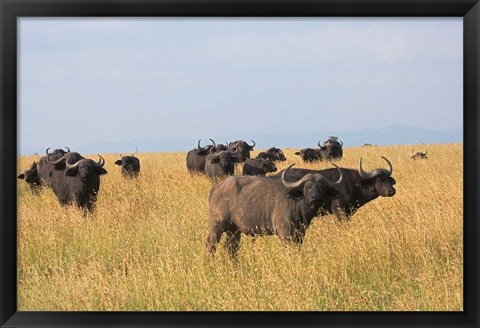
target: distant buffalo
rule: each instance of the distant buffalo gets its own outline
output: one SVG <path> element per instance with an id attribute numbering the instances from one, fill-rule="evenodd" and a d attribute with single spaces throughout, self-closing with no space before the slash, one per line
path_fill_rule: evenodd
<path id="1" fill-rule="evenodd" d="M 228 145 L 228 149 L 229 151 L 234 150 L 236 153 L 236 155 L 238 162 L 243 162 L 250 158 L 250 153 L 254 148 L 256 144 L 252 139 L 251 141 L 254 145 L 250 145 L 246 142 L 242 140 L 236 140 L 238 141 L 230 142 Z"/>
<path id="2" fill-rule="evenodd" d="M 205 167 L 205 157 L 210 154 L 210 151 L 214 144 L 203 147 L 200 146 L 200 140 L 198 140 L 198 148 L 191 150 L 187 153 L 186 162 L 187 168 L 189 172 L 193 173 L 197 172 L 198 173 L 204 173 Z"/>
<path id="3" fill-rule="evenodd" d="M 318 216 L 333 213 L 338 219 L 349 218 L 361 207 L 371 201 L 379 197 L 391 197 L 395 195 L 396 191 L 393 187 L 396 183 L 395 179 L 391 177 L 393 170 L 392 165 L 388 159 L 382 156 L 388 165 L 388 169 L 378 168 L 370 172 L 365 172 L 362 167 L 362 160 L 360 157 L 358 170 L 341 168 L 343 179 L 338 188 L 341 196 L 336 199 L 326 199 L 319 208 Z M 338 172 L 334 169 L 315 170 L 303 169 L 291 169 L 286 176 L 286 178 L 294 181 L 303 177 L 309 174 L 321 174 L 331 180 L 338 178 Z M 280 179 L 285 171 L 281 171 L 271 178 Z"/>
<path id="4" fill-rule="evenodd" d="M 233 175 L 235 168 L 234 163 L 238 161 L 237 157 L 238 151 L 233 148 L 228 151 L 227 150 L 215 152 L 210 154 L 205 157 L 205 167 L 204 172 L 209 178 L 213 179 L 228 175 Z"/>
<path id="5" fill-rule="evenodd" d="M 324 160 L 340 158 L 343 156 L 343 142 L 340 140 L 339 142 L 337 137 L 331 136 L 330 136 L 328 140 L 324 141 L 322 145 L 321 146 L 319 141 L 318 144 L 319 148 L 320 146 L 321 154 L 321 159 Z"/>
<path id="6" fill-rule="evenodd" d="M 129 178 L 137 178 L 140 172 L 140 163 L 139 159 L 132 154 L 131 156 L 121 156 L 120 160 L 115 161 L 115 165 L 121 166 L 122 177 L 123 176 Z"/>
<path id="7" fill-rule="evenodd" d="M 26 170 L 22 173 L 17 176 L 18 179 L 22 179 L 28 184 L 32 191 L 36 194 L 38 194 L 39 188 L 40 186 L 41 188 L 41 181 L 38 174 L 37 167 L 37 162 L 34 161 L 30 167 L 30 168 Z"/>
<path id="8" fill-rule="evenodd" d="M 271 148 L 270 148 L 264 152 L 260 152 L 257 156 L 257 158 L 260 158 L 269 159 L 273 161 L 286 161 L 286 158 L 282 150 L 278 148 L 273 147 Z"/>
<path id="9" fill-rule="evenodd" d="M 255 158 L 257 159 L 249 159 L 244 162 L 243 169 L 243 174 L 246 175 L 257 175 L 264 176 L 269 172 L 273 172 L 277 171 L 277 168 L 273 161 L 269 159 L 259 158 Z"/>
<path id="10" fill-rule="evenodd" d="M 92 212 L 96 202 L 100 184 L 100 176 L 108 172 L 102 167 L 106 164 L 102 156 L 98 155 L 100 159 L 97 163 L 90 159 L 86 159 L 78 153 L 70 152 L 55 161 L 47 161 L 47 163 L 53 167 L 52 175 L 50 179 L 51 186 L 57 198 L 62 205 L 69 204 L 74 204 L 83 209 L 85 213 Z M 60 164 L 62 164 L 66 167 L 62 170 Z"/>
<path id="11" fill-rule="evenodd" d="M 233 176 L 213 186 L 209 196 L 209 231 L 207 239 L 207 247 L 210 252 L 214 253 L 223 233 L 226 234 L 225 248 L 233 258 L 237 253 L 242 233 L 252 236 L 267 235 L 277 235 L 283 244 L 290 242 L 302 244 L 306 230 L 322 204 L 330 197 L 336 197 L 338 187 L 342 181 L 342 172 L 337 182 L 332 182 L 321 174 L 309 174 L 294 182 L 286 182 L 285 176 L 291 166 L 282 173 L 281 179 L 273 179 L 269 177 L 251 176 Z"/>
<path id="12" fill-rule="evenodd" d="M 321 144 L 320 145 L 320 141 L 316 144 L 320 147 L 318 149 L 308 148 L 304 148 L 294 154 L 301 157 L 304 162 L 311 162 L 324 160 L 337 159 L 343 157 L 343 142 L 339 142 L 336 137 L 329 137 L 329 139 Z"/>
<path id="13" fill-rule="evenodd" d="M 424 152 L 426 153 L 418 152 L 417 152 L 410 157 L 410 158 L 415 160 L 420 159 L 428 159 L 427 155 L 427 151 Z M 412 150 L 412 154 L 414 152 L 413 148 Z"/>

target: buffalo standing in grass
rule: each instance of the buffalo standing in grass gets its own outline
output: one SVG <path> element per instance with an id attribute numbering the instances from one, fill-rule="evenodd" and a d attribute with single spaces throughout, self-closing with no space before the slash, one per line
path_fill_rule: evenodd
<path id="1" fill-rule="evenodd" d="M 257 159 L 250 159 L 246 160 L 243 166 L 243 175 L 257 175 L 264 176 L 269 172 L 276 172 L 277 168 L 273 161 L 269 159 L 259 158 L 255 158 Z"/>
<path id="2" fill-rule="evenodd" d="M 342 158 L 343 154 L 343 144 L 342 140 L 338 141 L 338 137 L 330 136 L 328 140 L 324 141 L 322 145 L 321 146 L 319 141 L 317 144 L 320 149 L 320 154 L 321 160 L 326 160 L 333 159 Z"/>
<path id="3" fill-rule="evenodd" d="M 233 149 L 221 151 L 209 154 L 205 158 L 205 167 L 204 172 L 209 178 L 214 179 L 224 176 L 229 175 L 233 175 L 235 168 L 234 163 L 237 162 L 237 158 L 238 150 L 231 148 Z"/>
<path id="4" fill-rule="evenodd" d="M 70 152 L 70 148 L 66 147 L 67 151 L 61 149 L 57 149 L 50 153 L 47 151 L 51 148 L 46 148 L 46 156 L 41 157 L 39 161 L 32 164 L 29 169 L 18 175 L 17 179 L 24 179 L 25 181 L 30 187 L 35 194 L 38 194 L 39 189 L 42 185 L 49 186 L 49 181 L 51 174 L 53 168 L 47 164 L 47 158 L 57 159 Z"/>
<path id="5" fill-rule="evenodd" d="M 238 141 L 230 142 L 228 145 L 228 150 L 231 151 L 235 151 L 238 162 L 243 162 L 250 158 L 250 153 L 254 148 L 256 144 L 252 139 L 251 141 L 254 145 L 250 145 L 246 142 L 242 140 L 236 140 Z"/>
<path id="6" fill-rule="evenodd" d="M 301 157 L 304 162 L 311 162 L 323 160 L 337 159 L 343 157 L 343 142 L 339 142 L 336 137 L 331 137 L 321 145 L 320 141 L 316 144 L 320 147 L 318 149 L 308 148 L 304 148 L 294 154 Z"/>
<path id="7" fill-rule="evenodd" d="M 396 180 L 391 177 L 393 170 L 392 165 L 389 160 L 382 156 L 388 165 L 388 169 L 378 168 L 368 173 L 363 170 L 362 165 L 362 159 L 359 160 L 358 170 L 341 168 L 343 179 L 338 189 L 342 196 L 335 199 L 326 199 L 321 205 L 319 209 L 318 215 L 324 215 L 332 213 L 339 219 L 345 218 L 350 218 L 360 207 L 379 197 L 391 197 L 395 195 L 396 191 L 394 187 Z M 338 178 L 338 172 L 334 169 L 317 170 L 301 169 L 290 169 L 286 177 L 291 180 L 296 180 L 308 174 L 321 174 L 331 180 Z M 281 171 L 273 177 L 280 179 L 285 171 Z"/>
<path id="8" fill-rule="evenodd" d="M 301 244 L 307 229 L 320 206 L 330 197 L 336 197 L 336 190 L 342 181 L 342 172 L 337 182 L 332 182 L 321 174 L 309 174 L 294 182 L 286 182 L 285 174 L 292 165 L 282 174 L 281 179 L 273 179 L 268 177 L 248 176 L 233 176 L 212 187 L 209 197 L 209 209 L 210 213 L 209 226 L 209 233 L 207 239 L 207 247 L 210 252 L 214 253 L 223 233 L 226 233 L 226 239 L 225 246 L 232 257 L 236 255 L 242 233 L 252 236 L 263 235 L 277 235 L 283 244 L 290 242 Z"/>
<path id="9" fill-rule="evenodd" d="M 205 165 L 205 157 L 210 154 L 210 151 L 213 145 L 209 145 L 205 147 L 200 146 L 200 139 L 198 142 L 198 148 L 191 150 L 187 153 L 186 162 L 187 168 L 190 173 L 204 173 Z"/>
<path id="10" fill-rule="evenodd" d="M 57 198 L 62 205 L 70 204 L 74 204 L 81 208 L 85 213 L 93 211 L 97 199 L 97 195 L 100 187 L 100 176 L 108 172 L 102 167 L 106 164 L 102 156 L 98 155 L 100 159 L 97 163 L 90 159 L 87 159 L 75 152 L 71 152 L 52 162 L 48 161 L 49 165 L 53 166 L 52 174 L 50 178 L 50 184 Z M 64 169 L 60 169 L 59 165 L 63 165 Z"/>
<path id="11" fill-rule="evenodd" d="M 121 172 L 123 177 L 132 178 L 137 178 L 140 172 L 140 162 L 138 158 L 133 155 L 130 156 L 121 156 L 120 160 L 115 161 L 115 165 L 121 166 Z"/>
<path id="12" fill-rule="evenodd" d="M 26 170 L 22 173 L 17 176 L 18 179 L 23 179 L 29 186 L 34 194 L 38 194 L 39 190 L 41 186 L 41 182 L 40 178 L 38 174 L 37 166 L 37 162 L 34 161 L 30 167 L 30 168 Z"/>
<path id="13" fill-rule="evenodd" d="M 312 162 L 317 161 L 321 159 L 321 149 L 305 148 L 295 152 L 295 155 L 297 155 L 301 157 L 304 162 Z"/>
<path id="14" fill-rule="evenodd" d="M 269 159 L 273 161 L 286 161 L 286 158 L 282 150 L 278 148 L 273 147 L 271 148 L 270 148 L 264 152 L 260 152 L 257 156 L 257 158 L 260 158 Z"/>
<path id="15" fill-rule="evenodd" d="M 428 159 L 427 155 L 427 151 L 424 152 L 426 153 L 418 152 L 416 153 L 411 156 L 410 158 L 415 160 L 420 159 Z M 412 150 L 412 154 L 414 152 L 413 148 Z"/>

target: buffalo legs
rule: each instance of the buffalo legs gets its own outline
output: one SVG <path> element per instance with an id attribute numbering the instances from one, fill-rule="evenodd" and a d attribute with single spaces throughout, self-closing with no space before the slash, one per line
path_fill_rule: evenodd
<path id="1" fill-rule="evenodd" d="M 213 255 L 215 253 L 217 246 L 221 239 L 222 235 L 225 231 L 226 235 L 225 247 L 228 252 L 232 258 L 235 257 L 238 251 L 241 235 L 240 231 L 238 230 L 236 226 L 230 223 L 225 220 L 218 220 L 211 224 L 209 234 L 207 238 L 207 248 L 209 252 Z"/>

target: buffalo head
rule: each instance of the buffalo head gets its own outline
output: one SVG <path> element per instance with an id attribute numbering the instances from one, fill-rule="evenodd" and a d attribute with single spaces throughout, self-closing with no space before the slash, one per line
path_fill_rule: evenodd
<path id="1" fill-rule="evenodd" d="M 317 208 L 324 202 L 325 198 L 333 198 L 338 197 L 339 193 L 336 189 L 341 186 L 343 175 L 340 169 L 337 165 L 333 164 L 336 167 L 340 174 L 339 178 L 336 182 L 332 182 L 320 173 L 309 173 L 296 182 L 286 182 L 285 177 L 288 171 L 295 164 L 291 164 L 288 168 L 284 170 L 281 177 L 283 185 L 289 190 L 288 197 L 297 200 L 303 199 L 307 206 L 312 209 Z"/>
<path id="2" fill-rule="evenodd" d="M 97 175 L 97 176 L 102 175 L 108 172 L 103 168 L 105 161 L 102 156 L 98 155 L 100 159 L 97 163 L 92 160 L 83 158 L 77 161 L 71 161 L 72 158 L 67 159 L 66 163 L 65 176 L 76 176 L 78 175 L 81 180 L 85 181 L 89 180 L 92 176 Z"/>
<path id="3" fill-rule="evenodd" d="M 36 190 L 38 188 L 37 187 L 41 186 L 41 182 L 38 174 L 37 167 L 37 163 L 34 161 L 29 169 L 25 171 L 17 176 L 18 179 L 22 179 L 29 185 L 32 190 Z"/>
<path id="4" fill-rule="evenodd" d="M 389 160 L 382 156 L 382 158 L 386 161 L 388 165 L 388 169 L 384 169 L 382 168 L 376 169 L 369 173 L 365 172 L 362 167 L 362 157 L 359 161 L 358 172 L 361 178 L 363 183 L 367 183 L 372 185 L 374 189 L 380 196 L 387 197 L 391 197 L 395 195 L 396 189 L 392 186 L 396 184 L 395 179 L 391 177 L 393 170 L 392 165 Z"/>

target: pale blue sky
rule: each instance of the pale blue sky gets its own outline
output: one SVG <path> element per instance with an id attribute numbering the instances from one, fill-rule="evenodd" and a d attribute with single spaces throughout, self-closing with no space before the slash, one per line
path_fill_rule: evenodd
<path id="1" fill-rule="evenodd" d="M 344 18 L 195 18 L 21 18 L 19 22 L 19 150 L 67 146 L 73 147 L 98 142 L 112 142 L 143 138 L 195 139 L 243 134 L 266 133 L 279 133 L 338 129 L 338 133 L 399 124 L 441 130 L 462 128 L 463 112 L 463 24 L 461 18 L 364 18 L 360 19 Z"/>

